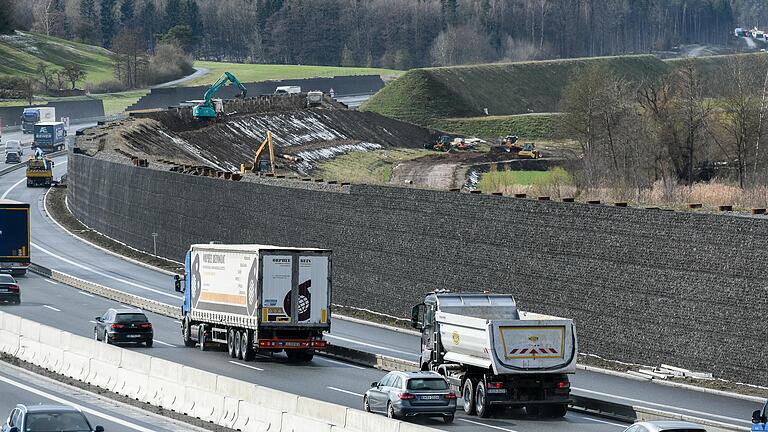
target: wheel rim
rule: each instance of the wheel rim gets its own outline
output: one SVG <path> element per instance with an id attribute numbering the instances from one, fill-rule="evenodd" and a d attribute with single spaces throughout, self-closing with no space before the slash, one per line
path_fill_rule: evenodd
<path id="1" fill-rule="evenodd" d="M 240 359 L 242 359 L 241 345 L 241 332 L 239 331 L 235 331 L 235 342 L 234 346 L 235 346 L 236 357 Z"/>
<path id="2" fill-rule="evenodd" d="M 98 341 L 98 331 L 96 330 L 94 330 L 94 340 Z"/>
<path id="3" fill-rule="evenodd" d="M 391 405 L 389 403 L 387 411 L 389 419 L 390 418 L 394 418 L 394 411 Z"/>
<path id="4" fill-rule="evenodd" d="M 476 403 L 476 410 L 479 414 L 484 411 L 485 405 L 484 407 L 485 402 L 484 398 L 485 398 L 483 385 L 479 385 L 477 389 L 475 397 Z"/>
<path id="5" fill-rule="evenodd" d="M 463 389 L 462 395 L 464 402 L 464 408 L 466 412 L 469 412 L 472 408 L 473 402 L 472 400 L 473 396 L 470 386 L 467 381 Z"/>
<path id="6" fill-rule="evenodd" d="M 235 350 L 234 345 L 234 331 L 231 329 L 229 329 L 228 332 L 227 344 L 228 350 L 230 357 L 234 357 Z"/>
<path id="7" fill-rule="evenodd" d="M 364 409 L 366 412 L 370 412 L 370 408 L 369 403 L 367 397 L 368 396 L 364 396 L 363 402 L 364 408 Z"/>
<path id="8" fill-rule="evenodd" d="M 248 336 L 247 331 L 243 331 L 242 333 L 241 331 L 240 348 L 241 356 L 243 360 L 247 360 L 248 354 Z"/>

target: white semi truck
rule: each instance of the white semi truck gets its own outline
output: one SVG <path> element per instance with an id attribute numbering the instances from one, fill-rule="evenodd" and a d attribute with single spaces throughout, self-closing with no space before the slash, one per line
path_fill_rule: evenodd
<path id="1" fill-rule="evenodd" d="M 571 320 L 524 313 L 519 311 L 512 295 L 496 294 L 462 294 L 441 292 L 428 294 L 424 302 L 413 307 L 411 325 L 422 332 L 420 369 L 434 371 L 444 376 L 457 392 L 461 392 L 464 402 L 464 410 L 468 415 L 489 416 L 497 406 L 524 407 L 529 414 L 545 417 L 563 417 L 571 401 L 568 374 L 575 373 L 578 349 L 575 328 Z"/>
<path id="2" fill-rule="evenodd" d="M 326 249 L 281 247 L 258 245 L 199 244 L 191 246 L 185 258 L 185 277 L 176 276 L 176 291 L 184 293 L 182 308 L 182 337 L 186 347 L 197 346 L 204 351 L 217 344 L 226 346 L 231 357 L 251 361 L 256 351 L 267 352 L 285 352 L 290 361 L 310 361 L 316 348 L 325 348 L 327 344 L 323 339 L 323 332 L 330 331 L 331 273 L 331 251 Z"/>

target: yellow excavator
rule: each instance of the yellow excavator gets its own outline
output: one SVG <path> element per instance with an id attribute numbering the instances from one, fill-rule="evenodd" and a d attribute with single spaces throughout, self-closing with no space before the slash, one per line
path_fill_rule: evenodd
<path id="1" fill-rule="evenodd" d="M 275 161 L 275 154 L 271 131 L 268 131 L 265 139 L 258 148 L 255 154 L 253 163 L 241 164 L 241 173 L 264 173 L 268 172 L 274 175 L 276 166 Z M 264 151 L 269 150 L 269 160 L 261 160 L 264 155 Z"/>

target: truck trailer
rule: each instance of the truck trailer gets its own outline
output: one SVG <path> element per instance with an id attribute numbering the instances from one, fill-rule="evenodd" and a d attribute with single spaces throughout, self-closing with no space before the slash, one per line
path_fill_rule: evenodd
<path id="1" fill-rule="evenodd" d="M 65 149 L 67 133 L 65 125 L 63 122 L 41 122 L 34 125 L 34 134 L 32 148 L 39 148 L 47 153 L 49 153 Z"/>
<path id="2" fill-rule="evenodd" d="M 260 245 L 192 244 L 185 257 L 185 277 L 176 276 L 176 291 L 183 293 L 181 333 L 185 346 L 207 350 L 214 344 L 226 346 L 230 357 L 251 360 L 256 352 L 276 353 L 284 351 L 290 361 L 304 362 L 312 359 L 315 349 L 327 347 L 322 333 L 330 330 L 331 274 L 331 251 L 326 249 L 281 247 Z"/>
<path id="3" fill-rule="evenodd" d="M 440 292 L 428 294 L 423 302 L 412 309 L 412 326 L 422 332 L 420 367 L 423 371 L 431 370 L 443 375 L 464 400 L 464 412 L 488 418 L 497 407 L 510 407 L 525 408 L 528 414 L 554 418 L 564 416 L 571 401 L 568 374 L 576 373 L 577 339 L 572 320 L 526 314 L 518 310 L 515 300 L 510 294 L 461 294 Z"/>
<path id="4" fill-rule="evenodd" d="M 25 275 L 30 264 L 30 205 L 26 203 L 0 199 L 0 273 L 19 275 Z"/>
<path id="5" fill-rule="evenodd" d="M 21 117 L 21 126 L 23 134 L 32 134 L 34 131 L 34 125 L 40 122 L 54 122 L 56 119 L 56 114 L 55 107 L 35 107 L 33 108 L 25 108 Z"/>

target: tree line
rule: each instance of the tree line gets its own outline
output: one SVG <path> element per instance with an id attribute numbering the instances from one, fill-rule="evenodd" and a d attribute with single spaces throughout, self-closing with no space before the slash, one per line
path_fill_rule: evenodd
<path id="1" fill-rule="evenodd" d="M 735 57 L 714 74 L 702 74 L 701 63 L 691 60 L 681 60 L 671 72 L 659 78 L 642 82 L 631 82 L 605 68 L 593 67 L 578 72 L 564 94 L 561 104 L 563 132 L 577 141 L 583 153 L 578 178 L 580 184 L 587 188 L 614 187 L 638 194 L 658 182 L 671 187 L 678 184 L 691 185 L 697 182 L 719 179 L 735 183 L 742 189 L 768 185 L 768 59 L 763 55 L 744 55 Z M 717 82 L 709 81 L 706 76 L 718 76 Z"/>
<path id="2" fill-rule="evenodd" d="M 372 66 L 406 69 L 413 67 L 518 60 L 609 55 L 666 50 L 685 43 L 728 44 L 735 26 L 749 27 L 768 24 L 768 2 L 761 0 L 327 0 L 320 1 L 297 0 L 16 0 L 14 18 L 17 26 L 109 48 L 123 29 L 134 29 L 148 51 L 154 50 L 160 37 L 175 27 L 183 27 L 186 46 L 197 58 L 237 62 Z M 3 5 L 15 0 L 0 0 L 0 33 L 4 28 Z"/>

